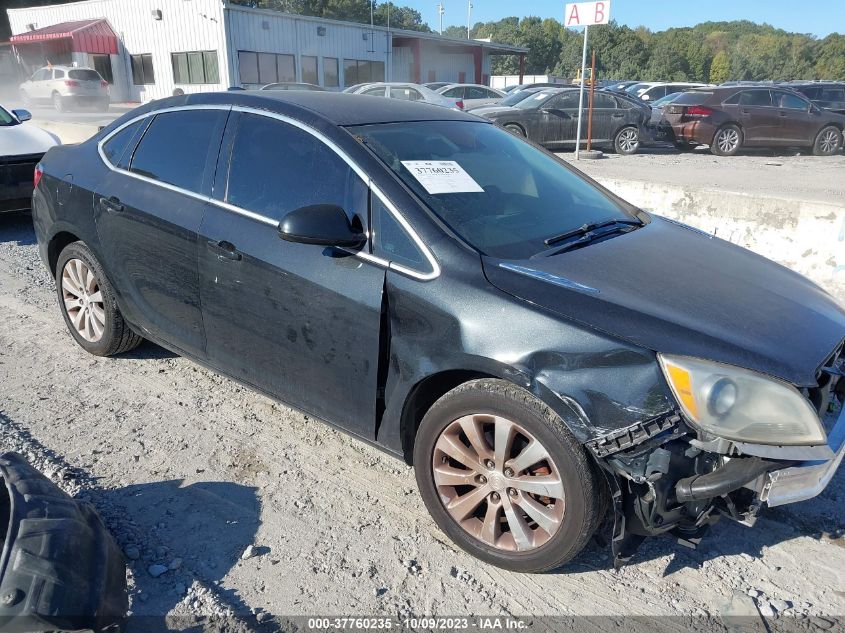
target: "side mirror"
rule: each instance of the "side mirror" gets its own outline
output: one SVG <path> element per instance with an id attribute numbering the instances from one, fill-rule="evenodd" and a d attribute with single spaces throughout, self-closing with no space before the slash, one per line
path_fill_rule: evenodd
<path id="1" fill-rule="evenodd" d="M 23 122 L 28 121 L 32 119 L 32 114 L 28 110 L 22 109 L 15 109 L 17 110 L 12 110 L 12 114 L 17 118 L 19 122 Z"/>
<path id="2" fill-rule="evenodd" d="M 299 208 L 287 214 L 282 220 L 279 227 L 280 237 L 287 241 L 306 244 L 354 248 L 362 247 L 366 240 L 366 235 L 359 229 L 354 228 L 350 222 L 344 210 L 339 206 L 327 204 L 317 204 Z"/>

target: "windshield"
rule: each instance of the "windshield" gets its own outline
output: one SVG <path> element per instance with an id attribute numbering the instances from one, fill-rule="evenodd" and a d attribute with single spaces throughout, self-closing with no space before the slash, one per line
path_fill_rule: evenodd
<path id="1" fill-rule="evenodd" d="M 18 120 L 2 107 L 0 107 L 0 127 L 10 126 L 18 124 Z"/>
<path id="2" fill-rule="evenodd" d="M 545 152 L 491 124 L 460 121 L 430 121 L 369 125 L 350 128 L 352 133 L 363 138 L 366 144 L 443 222 L 481 253 L 503 259 L 524 259 L 550 248 L 543 241 L 590 223 L 615 219 L 630 220 L 631 216 L 607 196 Z"/>

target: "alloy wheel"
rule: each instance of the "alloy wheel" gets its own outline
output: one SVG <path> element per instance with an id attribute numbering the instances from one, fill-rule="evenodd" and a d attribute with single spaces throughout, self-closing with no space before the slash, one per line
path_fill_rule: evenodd
<path id="1" fill-rule="evenodd" d="M 87 341 L 94 343 L 98 342 L 102 337 L 105 329 L 105 307 L 102 293 L 100 289 L 98 280 L 86 263 L 80 259 L 74 258 L 67 261 L 62 271 L 61 279 L 62 293 L 65 309 L 76 332 Z"/>
<path id="2" fill-rule="evenodd" d="M 460 418 L 447 425 L 438 438 L 433 451 L 432 472 L 434 483 L 443 506 L 454 521 L 470 535 L 488 545 L 501 550 L 522 552 L 535 549 L 547 543 L 561 527 L 565 509 L 564 488 L 562 478 L 547 449 L 525 428 L 503 417 L 486 414 L 472 414 Z"/>
<path id="3" fill-rule="evenodd" d="M 835 130 L 829 129 L 825 133 L 820 139 L 819 146 L 823 153 L 828 154 L 833 153 L 838 148 L 839 142 L 839 135 Z"/>
<path id="4" fill-rule="evenodd" d="M 739 141 L 739 133 L 734 129 L 727 129 L 719 131 L 716 141 L 717 145 L 722 152 L 727 153 L 733 152 L 738 147 Z"/>
<path id="5" fill-rule="evenodd" d="M 627 154 L 636 151 L 639 145 L 638 132 L 634 129 L 628 128 L 620 132 L 618 142 L 619 146 L 622 151 Z"/>

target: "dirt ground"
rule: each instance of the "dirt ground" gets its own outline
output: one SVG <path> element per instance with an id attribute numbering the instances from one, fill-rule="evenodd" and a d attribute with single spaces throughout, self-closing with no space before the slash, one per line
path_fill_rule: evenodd
<path id="1" fill-rule="evenodd" d="M 703 617 L 734 615 L 746 608 L 811 631 L 837 629 L 845 612 L 845 468 L 819 498 L 793 506 L 766 511 L 753 529 L 722 520 L 698 550 L 685 549 L 666 537 L 647 542 L 629 566 L 614 572 L 608 550 L 595 543 L 561 571 L 540 576 L 509 573 L 484 564 L 453 547 L 429 517 L 416 490 L 412 469 L 397 460 L 147 342 L 131 354 L 109 360 L 88 356 L 68 335 L 56 304 L 54 284 L 38 258 L 29 216 L 0 216 L 0 451 L 20 451 L 72 494 L 92 501 L 130 559 L 131 612 L 150 619 L 130 621 L 130 630 L 145 631 L 168 614 L 187 624 L 196 616 L 221 615 L 248 628 L 275 622 L 271 616 L 313 615 L 613 615 L 595 622 L 599 630 L 614 631 L 626 625 L 619 615 L 664 616 L 672 631 L 713 629 Z M 251 544 L 253 557 L 241 558 Z"/>

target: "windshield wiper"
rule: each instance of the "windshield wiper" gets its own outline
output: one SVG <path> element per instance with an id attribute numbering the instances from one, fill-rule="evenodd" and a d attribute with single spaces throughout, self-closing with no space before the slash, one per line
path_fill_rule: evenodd
<path id="1" fill-rule="evenodd" d="M 642 226 L 643 222 L 637 219 L 611 219 L 592 223 L 586 223 L 580 227 L 552 237 L 548 238 L 544 241 L 545 245 L 550 246 L 575 236 L 583 236 L 597 229 L 615 225 L 634 226 Z"/>

